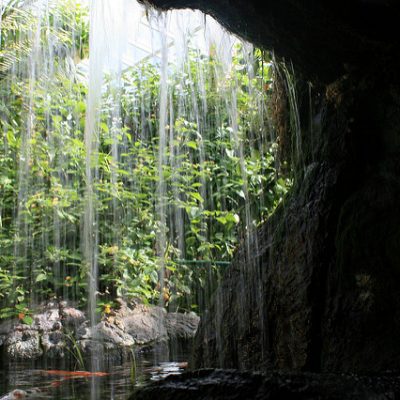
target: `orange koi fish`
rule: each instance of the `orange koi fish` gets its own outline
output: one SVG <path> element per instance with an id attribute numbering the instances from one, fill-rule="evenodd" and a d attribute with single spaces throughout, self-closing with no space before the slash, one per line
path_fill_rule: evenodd
<path id="1" fill-rule="evenodd" d="M 57 376 L 64 377 L 88 378 L 93 377 L 101 377 L 108 376 L 111 374 L 104 372 L 100 372 L 78 371 L 73 371 L 53 370 L 42 370 L 41 373 L 45 375 Z"/>

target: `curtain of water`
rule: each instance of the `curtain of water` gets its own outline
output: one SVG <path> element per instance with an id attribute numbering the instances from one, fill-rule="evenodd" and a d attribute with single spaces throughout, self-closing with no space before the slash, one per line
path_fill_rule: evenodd
<path id="1" fill-rule="evenodd" d="M 86 153 L 86 179 L 85 202 L 83 226 L 83 254 L 89 280 L 88 302 L 89 306 L 90 325 L 93 331 L 96 324 L 96 303 L 98 275 L 98 232 L 96 228 L 95 201 L 96 192 L 94 186 L 97 172 L 98 127 L 100 108 L 101 92 L 103 76 L 104 48 L 104 24 L 105 20 L 104 3 L 102 0 L 93 0 L 90 5 L 90 36 L 89 47 L 90 51 L 89 72 L 89 84 L 84 138 Z M 99 369 L 98 360 L 93 352 L 94 358 L 92 361 L 92 369 Z"/>
<path id="2" fill-rule="evenodd" d="M 164 305 L 165 300 L 164 298 L 165 286 L 164 282 L 165 278 L 165 259 L 167 248 L 167 237 L 166 206 L 166 188 L 164 176 L 164 168 L 166 164 L 166 155 L 167 137 L 166 132 L 168 105 L 168 51 L 167 34 L 166 30 L 167 24 L 166 15 L 159 19 L 161 42 L 161 61 L 160 84 L 159 128 L 159 143 L 158 166 L 158 186 L 157 193 L 159 226 L 158 249 L 158 253 L 160 265 L 159 270 L 160 294 L 160 304 Z"/>
<path id="3" fill-rule="evenodd" d="M 21 148 L 18 166 L 18 194 L 15 243 L 14 248 L 15 265 L 14 272 L 21 267 L 26 270 L 25 276 L 33 287 L 35 283 L 35 279 L 32 266 L 27 263 L 29 257 L 29 253 L 33 245 L 31 226 L 27 219 L 25 207 L 28 199 L 32 192 L 32 188 L 30 184 L 30 168 L 32 164 L 31 153 L 31 141 L 35 123 L 34 104 L 34 93 L 37 75 L 42 71 L 38 70 L 40 67 L 41 56 L 40 52 L 41 48 L 40 34 L 41 30 L 41 22 L 43 15 L 43 7 L 39 5 L 31 11 L 36 18 L 35 29 L 28 33 L 31 37 L 28 38 L 32 44 L 32 49 L 26 67 L 29 83 L 28 92 L 25 99 L 27 110 L 25 122 L 25 126 L 21 133 Z M 34 294 L 32 291 L 30 302 L 35 302 Z"/>
<path id="4" fill-rule="evenodd" d="M 124 12 L 126 5 L 126 0 L 120 0 L 111 2 L 106 0 L 92 0 L 90 5 L 89 80 L 85 129 L 86 167 L 86 180 L 85 205 L 83 227 L 83 253 L 89 279 L 89 288 L 88 297 L 90 324 L 93 333 L 98 322 L 96 313 L 99 275 L 98 268 L 99 232 L 98 226 L 99 222 L 96 208 L 98 197 L 96 186 L 99 178 L 98 163 L 99 130 L 101 107 L 103 80 L 106 69 L 114 81 L 114 89 L 118 94 L 118 87 L 120 80 L 122 58 L 121 58 L 126 40 L 124 17 Z M 118 162 L 118 154 L 115 134 L 120 120 L 118 105 L 111 108 L 111 132 L 114 133 L 112 148 L 113 164 Z M 93 351 L 92 368 L 98 370 L 100 360 L 99 355 Z M 112 178 L 114 184 L 116 179 L 116 169 L 112 167 Z M 118 212 L 115 206 L 114 215 Z"/>
<path id="5" fill-rule="evenodd" d="M 150 11 L 146 20 L 143 7 L 129 0 L 92 0 L 90 4 L 90 55 L 87 69 L 85 60 L 77 60 L 77 48 L 60 47 L 55 36 L 42 43 L 40 35 L 61 29 L 62 25 L 51 13 L 51 4 L 44 2 L 31 38 L 34 45 L 22 72 L 29 77 L 29 91 L 24 96 L 26 111 L 20 151 L 18 200 L 15 245 L 15 254 L 21 261 L 32 259 L 26 270 L 32 286 L 37 281 L 43 289 L 43 297 L 49 297 L 48 278 L 57 296 L 71 297 L 70 281 L 75 281 L 77 297 L 85 293 L 92 333 L 100 319 L 103 298 L 110 302 L 120 295 L 130 299 L 145 293 L 146 299 L 173 309 L 192 310 L 197 305 L 205 306 L 215 288 L 217 275 L 215 261 L 230 261 L 238 240 L 233 236 L 239 231 L 244 240 L 246 262 L 241 265 L 240 313 L 244 314 L 250 305 L 261 302 L 260 293 L 261 276 L 252 257 L 257 247 L 255 229 L 269 197 L 263 174 L 268 174 L 271 141 L 266 119 L 265 94 L 258 81 L 254 49 L 223 31 L 215 21 L 198 13 L 178 11 L 159 16 Z M 39 140 L 39 129 L 46 142 L 45 163 L 50 170 L 49 176 L 29 168 L 34 160 L 30 150 Z M 28 209 L 32 213 L 44 204 L 52 210 L 43 216 L 27 221 Z M 69 79 L 66 93 L 55 101 L 54 88 Z M 94 351 L 91 368 L 100 369 L 100 361 Z M 254 288 L 243 284 L 251 273 L 255 278 Z M 217 307 L 218 326 L 224 323 L 221 309 Z M 253 167 L 262 158 L 262 174 Z M 221 349 L 225 346 L 217 331 L 217 346 Z M 244 118 L 242 110 L 250 104 L 252 108 Z M 85 289 L 80 281 L 84 275 L 88 277 Z M 40 256 L 32 256 L 35 247 L 41 251 Z M 36 99 L 45 92 L 43 105 Z M 208 269 L 203 275 L 199 271 L 205 264 Z M 41 230 L 35 226 L 40 217 Z M 293 122 L 298 129 L 297 115 Z M 204 289 L 207 279 L 210 289 Z M 50 201 L 42 198 L 50 194 Z"/>

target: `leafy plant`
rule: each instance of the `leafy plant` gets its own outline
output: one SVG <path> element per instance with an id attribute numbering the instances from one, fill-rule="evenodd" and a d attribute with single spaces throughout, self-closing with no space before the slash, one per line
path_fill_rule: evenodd
<path id="1" fill-rule="evenodd" d="M 276 141 L 268 117 L 271 75 L 269 55 L 237 44 L 229 71 L 214 56 L 209 57 L 191 49 L 184 64 L 168 67 L 168 125 L 160 128 L 160 68 L 155 62 L 147 60 L 123 71 L 118 89 L 114 86 L 115 76 L 105 78 L 97 133 L 99 145 L 94 183 L 96 261 L 99 269 L 98 310 L 118 297 L 137 298 L 147 303 L 162 303 L 172 308 L 198 309 L 200 293 L 219 276 L 219 262 L 230 263 L 243 231 L 252 231 L 267 218 L 283 198 L 291 183 L 290 177 L 279 175 Z M 88 36 L 87 9 L 77 2 L 64 0 L 53 4 L 40 21 L 28 4 L 19 10 L 16 2 L 10 2 L 2 23 L 0 64 L 3 74 L 0 84 L 0 167 L 0 247 L 0 318 L 18 316 L 23 310 L 27 319 L 32 304 L 54 296 L 72 299 L 83 305 L 87 303 L 88 269 L 82 253 L 82 224 L 85 206 L 86 156 L 84 133 L 88 85 L 79 69 L 79 62 L 88 53 Z M 33 48 L 32 40 L 39 24 L 44 24 L 50 29 L 39 29 L 41 44 L 53 55 L 42 62 L 46 74 L 37 74 L 30 66 Z M 165 231 L 167 238 L 166 244 L 159 241 Z M 165 132 L 165 138 L 160 139 L 160 131 Z M 160 208 L 166 212 L 160 219 Z"/>

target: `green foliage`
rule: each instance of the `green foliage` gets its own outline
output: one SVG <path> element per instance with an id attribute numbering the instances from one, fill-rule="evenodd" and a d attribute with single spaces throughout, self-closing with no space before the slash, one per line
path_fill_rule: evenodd
<path id="1" fill-rule="evenodd" d="M 158 66 L 146 61 L 123 72 L 119 91 L 112 85 L 113 76 L 106 81 L 98 132 L 99 146 L 95 183 L 95 203 L 98 240 L 98 263 L 100 271 L 99 304 L 111 303 L 114 297 L 123 296 L 153 303 L 160 301 L 186 308 L 196 308 L 197 299 L 190 299 L 200 287 L 204 287 L 209 277 L 218 273 L 214 260 L 230 261 L 239 242 L 240 232 L 253 229 L 268 217 L 287 191 L 291 181 L 279 176 L 275 167 L 277 151 L 267 119 L 269 65 L 257 49 L 252 55 L 249 74 L 246 49 L 237 46 L 231 71 L 224 75 L 222 66 L 214 59 L 191 53 L 185 67 L 169 70 L 169 86 L 168 124 L 165 128 L 167 147 L 160 150 L 159 103 L 160 74 Z M 31 303 L 54 296 L 62 296 L 86 303 L 87 272 L 81 249 L 85 191 L 85 149 L 84 138 L 87 84 L 78 74 L 72 74 L 68 59 L 78 60 L 86 55 L 88 38 L 87 13 L 83 7 L 64 0 L 44 20 L 52 26 L 43 40 L 54 34 L 56 39 L 51 41 L 55 55 L 52 76 L 29 76 L 23 67 L 19 76 L 7 74 L 0 82 L 1 141 L 0 146 L 0 318 L 20 315 L 29 323 Z M 30 37 L 33 29 L 29 11 L 23 18 L 11 13 L 2 30 L 2 48 L 9 49 L 15 56 L 1 54 L 3 71 L 7 72 L 15 62 L 27 65 L 31 44 L 25 51 L 13 49 L 18 35 Z M 210 270 L 179 261 L 181 259 L 210 261 Z M 158 214 L 159 203 L 166 204 L 166 227 L 162 226 Z M 165 191 L 160 195 L 159 152 L 165 161 L 161 174 Z M 163 249 L 158 240 L 163 230 L 167 230 L 168 242 Z M 160 265 L 165 265 L 165 274 L 160 274 Z M 160 247 L 164 252 L 160 261 Z"/>

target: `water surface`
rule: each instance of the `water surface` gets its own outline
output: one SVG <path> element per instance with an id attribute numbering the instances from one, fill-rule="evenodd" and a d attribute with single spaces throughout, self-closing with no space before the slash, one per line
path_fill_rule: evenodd
<path id="1" fill-rule="evenodd" d="M 136 368 L 132 369 L 132 361 L 126 362 L 119 365 L 108 365 L 103 372 L 109 375 L 92 377 L 78 376 L 68 376 L 49 374 L 45 371 L 54 370 L 54 366 L 44 362 L 15 362 L 4 365 L 0 372 L 0 399 L 8 393 L 16 389 L 33 392 L 28 398 L 59 400 L 86 400 L 95 398 L 107 400 L 123 400 L 128 399 L 134 386 L 144 385 L 153 380 L 157 380 L 169 375 L 182 373 L 187 366 L 188 350 L 181 350 L 172 352 L 165 346 L 153 350 L 137 354 L 135 358 Z M 96 395 L 92 396 L 95 390 Z"/>

